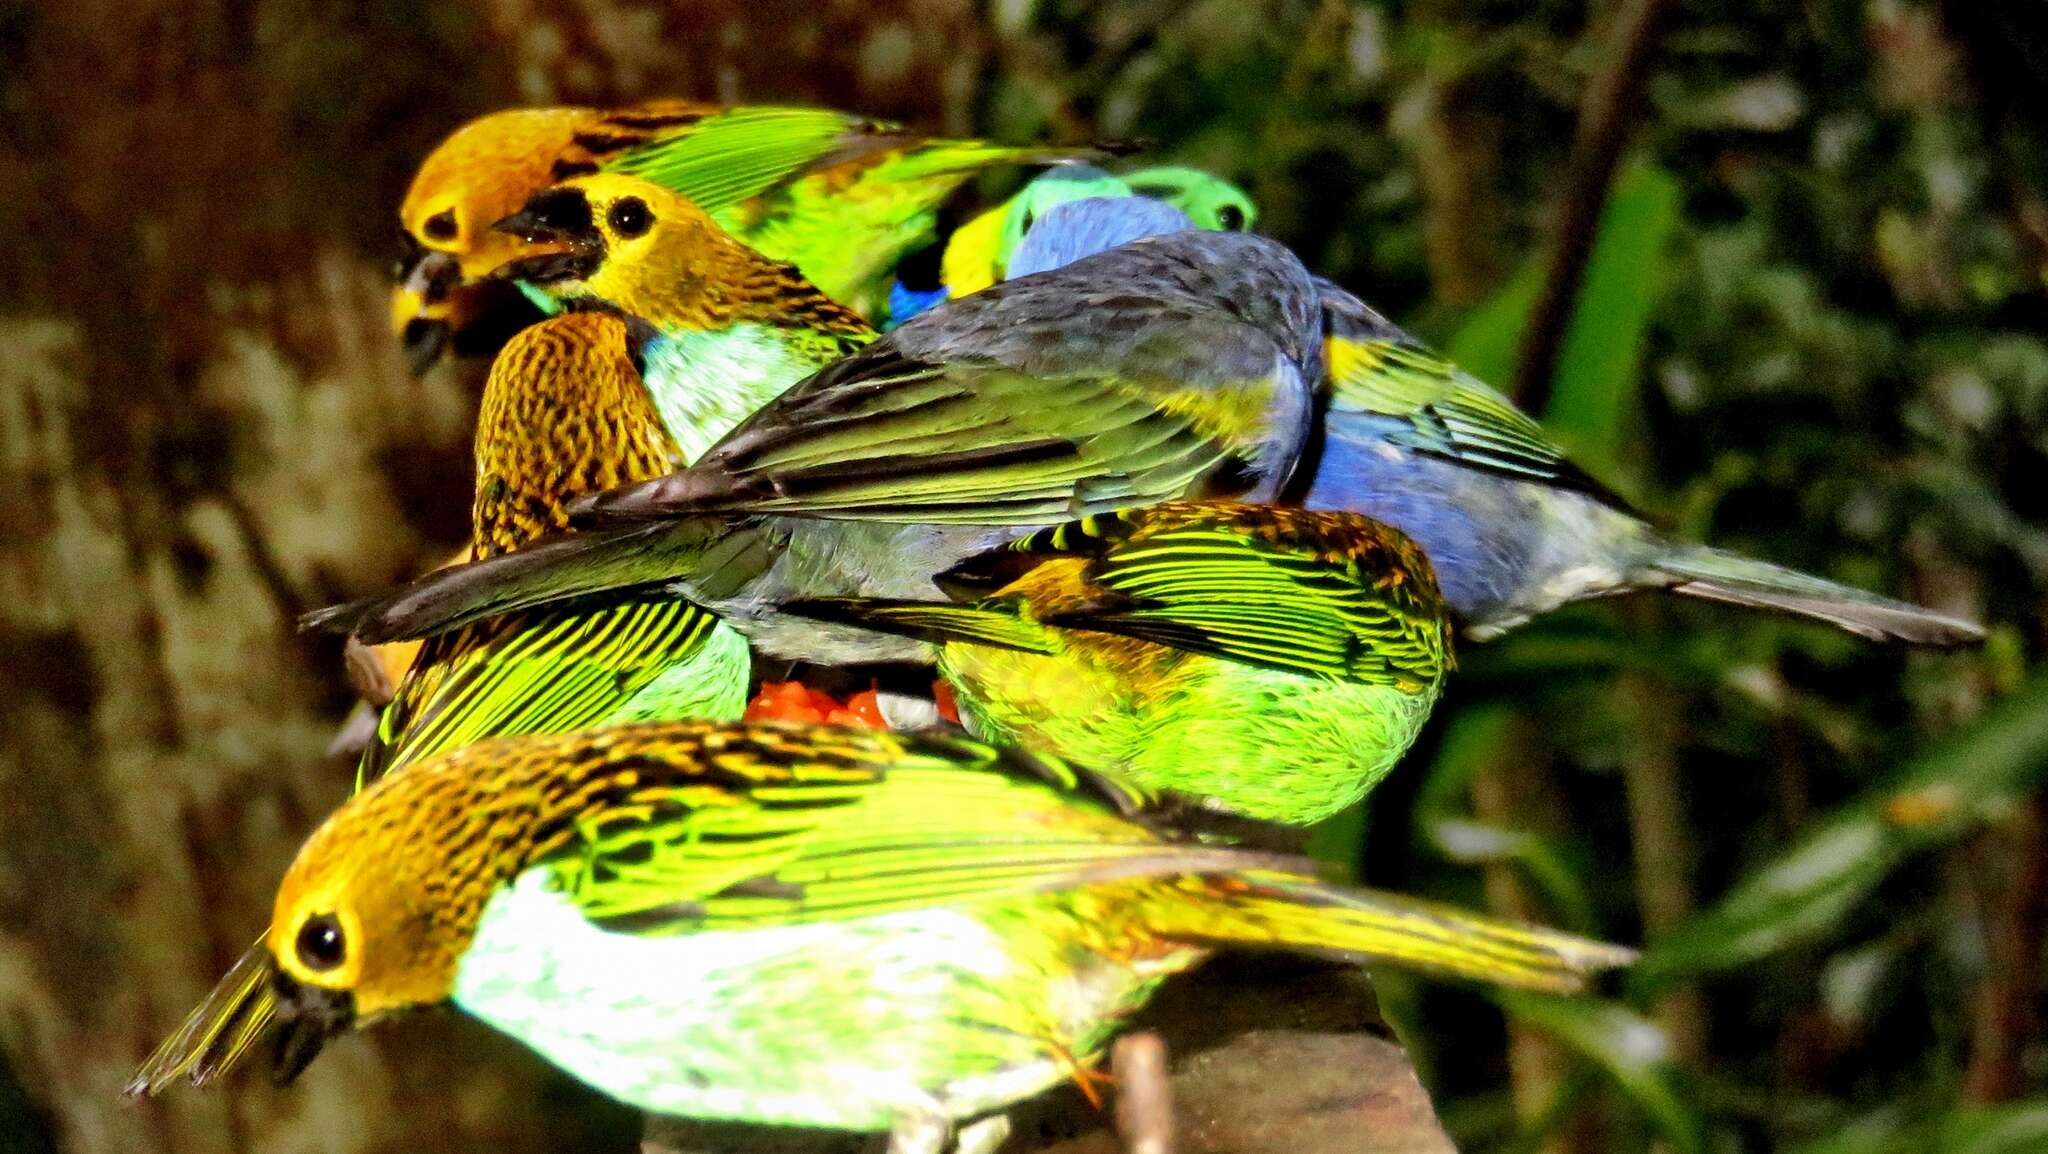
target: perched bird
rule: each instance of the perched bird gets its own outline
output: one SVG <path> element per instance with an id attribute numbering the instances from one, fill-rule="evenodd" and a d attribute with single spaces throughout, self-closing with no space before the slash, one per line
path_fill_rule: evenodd
<path id="1" fill-rule="evenodd" d="M 1399 532 L 1357 515 L 1229 503 L 1170 502 L 1046 529 L 962 562 L 936 579 L 958 601 L 800 601 L 784 611 L 862 624 L 936 643 L 939 667 L 971 732 L 990 740 L 1030 747 L 1116 772 L 1153 791 L 1170 790 L 1252 819 L 1312 824 L 1359 800 L 1391 769 L 1427 720 L 1451 663 L 1449 621 L 1425 557 Z"/>
<path id="2" fill-rule="evenodd" d="M 1196 227 L 1188 215 L 1168 203 L 1137 197 L 1096 197 L 1071 201 L 1051 207 L 1017 245 L 1007 266 L 1007 276 L 1014 278 L 1063 267 L 1073 261 L 1146 237 L 1167 235 Z"/>
<path id="3" fill-rule="evenodd" d="M 1016 147 L 924 136 L 889 123 L 824 109 L 721 105 L 679 100 L 656 100 L 617 109 L 566 107 L 507 110 L 478 118 L 457 130 L 423 161 L 400 208 L 406 251 L 398 270 L 391 317 L 419 368 L 432 364 L 451 338 L 479 332 L 477 352 L 491 352 L 508 332 L 506 300 L 491 298 L 487 274 L 519 254 L 516 240 L 489 227 L 538 193 L 566 179 L 605 171 L 638 174 L 691 200 L 746 244 L 797 266 L 832 297 L 879 316 L 893 275 L 905 254 L 934 240 L 939 207 L 966 181 L 993 167 L 1054 164 L 1103 154 L 1096 148 Z"/>
<path id="4" fill-rule="evenodd" d="M 666 581 L 743 630 L 768 655 L 831 664 L 921 658 L 918 644 L 860 629 L 788 617 L 775 609 L 788 601 L 826 597 L 929 598 L 931 575 L 1013 536 L 1085 515 L 1191 496 L 1271 501 L 1285 491 L 1308 435 L 1320 368 L 1320 320 L 1308 272 L 1280 246 L 1252 235 L 1191 231 L 1141 242 L 948 303 L 798 384 L 738 427 L 687 471 L 603 497 L 598 515 L 653 523 L 570 536 L 433 574 L 394 594 L 315 615 L 310 625 L 356 632 L 367 644 L 433 634 L 487 617 L 620 587 Z M 606 295 L 625 311 L 664 317 L 673 304 L 621 296 L 616 288 Z M 636 284 L 629 271 L 597 269 L 582 283 Z M 634 255 L 610 248 L 607 262 Z"/>
<path id="5" fill-rule="evenodd" d="M 1538 424 L 1495 390 L 1445 361 L 1341 288 L 1318 279 L 1328 386 L 1317 461 L 1302 500 L 1309 508 L 1358 512 L 1399 528 L 1424 547 L 1443 592 L 1472 639 L 1485 640 L 1567 602 L 1651 588 L 1814 618 L 1871 639 L 1953 646 L 1982 640 L 1981 626 L 1711 546 L 1672 541 L 1569 460 Z M 1180 226 L 1143 200 L 1095 199 L 1064 205 L 1041 219 L 1025 242 L 1030 260 L 1019 271 L 1035 271 Z"/>
<path id="6" fill-rule="evenodd" d="M 1170 204 L 1190 217 L 1196 227 L 1207 230 L 1236 232 L 1252 230 L 1257 220 L 1256 208 L 1246 191 L 1233 183 L 1198 169 L 1181 166 L 1157 166 L 1124 173 L 1123 179 L 1135 196 Z"/>
<path id="7" fill-rule="evenodd" d="M 751 660 L 744 640 L 705 610 L 656 591 L 628 591 L 547 613 L 497 619 L 428 640 L 402 682 L 362 763 L 364 779 L 452 747 L 495 736 L 571 730 L 624 721 L 683 718 L 736 719 L 745 707 Z M 550 533 L 569 530 L 568 503 L 578 497 L 665 475 L 683 460 L 640 380 L 638 343 L 626 321 L 605 312 L 576 312 L 554 317 L 516 335 L 495 360 L 481 403 L 475 440 L 476 482 L 471 556 L 504 556 Z"/>
<path id="8" fill-rule="evenodd" d="M 967 740 L 838 728 L 664 723 L 474 744 L 383 779 L 345 805 L 311 836 L 279 885 L 265 959 L 290 1030 L 275 1068 L 288 1081 L 338 1032 L 446 1001 L 519 1039 L 598 1090 L 647 1111 L 701 1119 L 893 1133 L 893 1150 L 937 1150 L 953 1125 L 982 1118 L 1090 1069 L 1119 1025 L 1167 977 L 1228 946 L 1294 950 L 1525 988 L 1567 992 L 1633 956 L 1622 948 L 1402 897 L 1323 884 L 1303 861 L 1172 833 L 1139 790 L 1059 760 Z"/>
<path id="9" fill-rule="evenodd" d="M 497 223 L 500 234 L 521 237 L 520 255 L 499 267 L 498 275 L 522 280 L 565 307 L 599 306 L 632 317 L 641 328 L 639 351 L 646 388 L 686 462 L 693 461 L 737 424 L 797 382 L 875 339 L 875 329 L 815 286 L 796 267 L 770 258 L 737 241 L 692 202 L 637 177 L 605 174 L 574 179 L 533 197 L 516 213 Z"/>
<path id="10" fill-rule="evenodd" d="M 940 263 L 942 300 L 977 292 L 1004 279 L 1008 257 L 1038 214 L 1061 202 L 1090 197 L 1131 197 L 1129 184 L 1097 166 L 1082 164 L 1044 172 L 1010 198 L 967 221 L 947 237 Z M 892 319 L 900 322 L 908 317 L 892 313 Z"/>
<path id="11" fill-rule="evenodd" d="M 1015 252 L 1038 219 L 1058 205 L 1088 198 L 1146 198 L 1145 203 L 1167 206 L 1182 213 L 1188 227 L 1230 232 L 1247 231 L 1256 214 L 1248 195 L 1229 181 L 1191 168 L 1157 166 L 1115 176 L 1092 165 L 1077 163 L 1046 171 L 1004 203 L 977 216 L 953 232 L 945 241 L 938 286 L 920 291 L 907 289 L 900 280 L 892 290 L 890 320 L 896 324 L 948 298 L 966 295 L 1017 274 L 1009 268 Z"/>
<path id="12" fill-rule="evenodd" d="M 359 784 L 436 754 L 491 737 L 560 732 L 629 721 L 691 718 L 738 719 L 746 705 L 751 659 L 745 640 L 701 608 L 657 590 L 623 590 L 544 611 L 498 618 L 430 638 L 414 658 L 360 760 Z M 543 534 L 568 528 L 565 503 L 574 496 L 664 474 L 679 458 L 638 378 L 631 330 L 616 316 L 586 312 L 553 317 L 514 336 L 494 362 L 482 401 L 475 442 L 476 484 L 471 551 L 475 557 L 503 556 Z M 261 1036 L 274 1009 L 268 985 L 242 984 L 200 1006 L 137 1077 L 159 1085 L 188 1072 L 200 1083 L 230 1068 Z"/>

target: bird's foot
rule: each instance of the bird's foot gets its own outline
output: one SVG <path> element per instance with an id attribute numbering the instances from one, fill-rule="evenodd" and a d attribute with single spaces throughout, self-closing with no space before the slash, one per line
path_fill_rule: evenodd
<path id="1" fill-rule="evenodd" d="M 1111 1066 L 1118 1089 L 1116 1127 L 1128 1154 L 1172 1154 L 1174 1147 L 1174 1123 L 1171 1085 L 1168 1079 L 1165 1044 L 1157 1034 L 1145 1031 L 1124 1036 L 1115 1043 L 1111 1055 Z"/>
<path id="2" fill-rule="evenodd" d="M 959 1130 L 955 1145 L 954 1154 L 994 1154 L 1008 1137 L 1012 1128 L 1009 1116 L 1000 1113 L 973 1121 Z"/>

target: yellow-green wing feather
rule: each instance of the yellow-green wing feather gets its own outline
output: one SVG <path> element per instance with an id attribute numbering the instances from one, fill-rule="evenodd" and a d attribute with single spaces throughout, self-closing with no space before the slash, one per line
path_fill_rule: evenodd
<path id="1" fill-rule="evenodd" d="M 1572 463 L 1538 423 L 1495 390 L 1421 346 L 1405 340 L 1350 336 L 1333 331 L 1324 342 L 1332 411 L 1384 418 L 1399 425 L 1387 438 L 1409 449 L 1455 460 L 1464 464 L 1586 492 L 1623 508 L 1626 503 Z"/>
<path id="2" fill-rule="evenodd" d="M 984 362 L 868 361 L 859 379 L 836 379 L 830 393 L 784 400 L 775 427 L 734 434 L 718 451 L 726 469 L 773 479 L 774 493 L 745 503 L 748 510 L 952 523 L 1026 524 L 1178 497 L 1233 457 L 1228 435 L 1238 432 L 1192 403 L 1176 408 L 1161 402 L 1162 391 L 1105 375 L 1034 376 Z"/>
<path id="3" fill-rule="evenodd" d="M 1342 550 L 1313 547 L 1225 522 L 1206 524 L 1196 521 L 1110 543 L 1089 575 L 1091 585 L 1114 595 L 1093 607 L 1045 616 L 1045 624 L 1128 636 L 1190 651 L 1332 680 L 1424 686 L 1435 683 L 1449 661 L 1443 608 L 1426 577 L 1407 571 L 1369 570 Z M 1033 550 L 1035 538 L 1025 538 L 1015 548 Z M 1070 535 L 1088 522 L 1062 528 Z"/>
<path id="4" fill-rule="evenodd" d="M 892 132 L 894 127 L 831 110 L 772 106 L 736 106 L 703 121 L 686 134 L 631 150 L 605 164 L 607 169 L 646 178 L 686 197 L 716 219 L 842 149 L 851 134 Z"/>
<path id="5" fill-rule="evenodd" d="M 1144 795 L 1107 779 L 1084 774 L 1054 759 L 957 740 L 910 742 L 885 736 L 862 741 L 897 741 L 896 748 L 862 766 L 839 762 L 792 766 L 774 781 L 750 781 L 744 752 L 713 757 L 711 764 L 733 772 L 723 780 L 665 782 L 588 817 L 552 859 L 559 884 L 589 917 L 643 934 L 757 927 L 944 905 L 1128 876 L 1242 866 L 1244 852 L 1171 841 L 1133 817 L 1146 803 Z"/>
<path id="6" fill-rule="evenodd" d="M 660 677 L 701 651 L 718 618 L 689 602 L 650 594 L 580 611 L 549 612 L 483 623 L 430 640 L 396 699 L 385 710 L 376 739 L 364 754 L 359 782 L 440 752 L 499 736 L 567 732 L 601 723 Z"/>

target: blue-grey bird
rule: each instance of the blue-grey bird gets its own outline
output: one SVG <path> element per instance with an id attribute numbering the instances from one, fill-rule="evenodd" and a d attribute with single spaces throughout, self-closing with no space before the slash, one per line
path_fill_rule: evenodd
<path id="1" fill-rule="evenodd" d="M 1868 638 L 1947 646 L 1981 641 L 1983 630 L 1973 623 L 1710 546 L 1671 540 L 1571 462 L 1535 421 L 1495 390 L 1444 360 L 1342 288 L 1318 277 L 1328 388 L 1317 461 L 1302 500 L 1309 508 L 1359 512 L 1402 530 L 1421 544 L 1434 566 L 1443 593 L 1474 639 L 1487 639 L 1568 602 L 1650 588 L 1814 618 Z M 1039 271 L 1144 237 L 1188 227 L 1143 198 L 1096 198 L 1064 204 L 1041 217 L 1018 250 L 1016 272 Z"/>

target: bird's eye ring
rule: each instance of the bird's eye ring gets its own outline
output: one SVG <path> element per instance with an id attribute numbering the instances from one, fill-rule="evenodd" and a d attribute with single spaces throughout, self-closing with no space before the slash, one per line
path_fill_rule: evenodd
<path id="1" fill-rule="evenodd" d="M 307 968 L 316 972 L 330 971 L 342 964 L 347 955 L 346 940 L 338 920 L 332 914 L 320 914 L 308 918 L 302 925 L 296 938 L 295 947 L 299 959 Z"/>
<path id="2" fill-rule="evenodd" d="M 445 242 L 456 240 L 459 230 L 454 211 L 451 207 L 429 217 L 421 225 L 422 231 L 428 239 Z"/>
<path id="3" fill-rule="evenodd" d="M 637 197 L 625 197 L 613 204 L 608 213 L 607 220 L 614 232 L 621 237 L 631 239 L 645 234 L 655 221 L 653 215 L 644 201 Z"/>
<path id="4" fill-rule="evenodd" d="M 1245 213 L 1236 205 L 1227 204 L 1220 207 L 1217 212 L 1218 224 L 1223 231 L 1237 232 L 1242 230 L 1245 226 Z"/>

